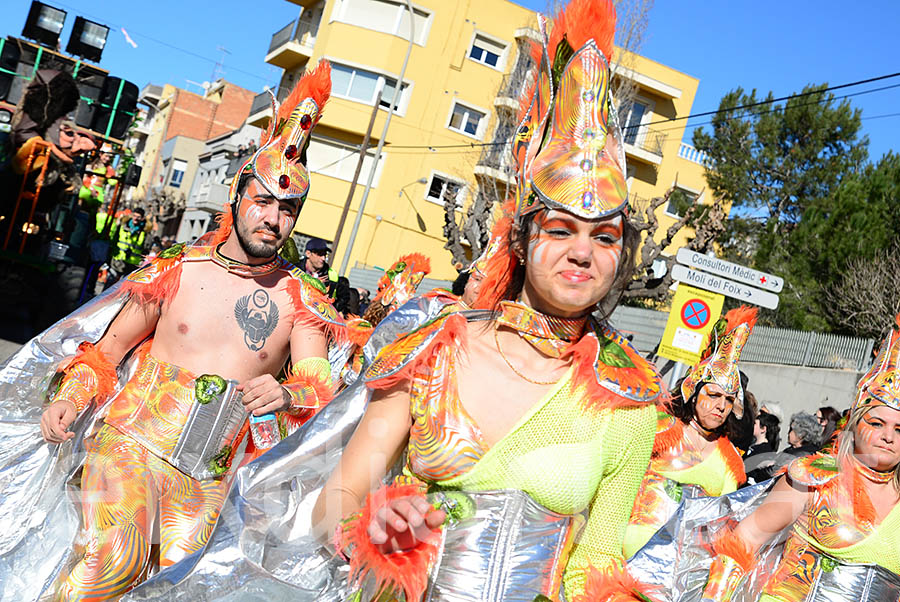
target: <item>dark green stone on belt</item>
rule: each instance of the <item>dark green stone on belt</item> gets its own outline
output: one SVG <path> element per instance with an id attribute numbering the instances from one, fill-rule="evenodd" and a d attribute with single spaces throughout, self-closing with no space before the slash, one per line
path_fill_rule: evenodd
<path id="1" fill-rule="evenodd" d="M 227 387 L 225 379 L 217 375 L 204 374 L 197 378 L 195 382 L 195 396 L 199 404 L 206 404 L 216 399 L 224 392 Z"/>

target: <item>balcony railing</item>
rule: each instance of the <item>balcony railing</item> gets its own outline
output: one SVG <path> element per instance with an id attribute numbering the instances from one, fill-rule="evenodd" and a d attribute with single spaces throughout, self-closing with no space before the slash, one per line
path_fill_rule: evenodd
<path id="1" fill-rule="evenodd" d="M 255 96 L 251 104 L 250 115 L 254 115 L 271 107 L 271 96 L 269 92 L 265 91 Z"/>
<path id="2" fill-rule="evenodd" d="M 691 145 L 682 142 L 679 147 L 678 156 L 682 158 L 704 166 L 709 163 L 709 157 L 705 152 L 695 148 Z"/>
<path id="3" fill-rule="evenodd" d="M 311 56 L 317 33 L 319 24 L 301 18 L 286 25 L 272 36 L 266 58 L 267 62 L 286 69 L 293 68 Z"/>
<path id="4" fill-rule="evenodd" d="M 663 151 L 666 140 L 666 133 L 660 132 L 641 126 L 640 127 L 624 128 L 624 140 L 626 153 L 631 154 L 636 157 L 655 164 L 659 164 L 663 156 Z"/>

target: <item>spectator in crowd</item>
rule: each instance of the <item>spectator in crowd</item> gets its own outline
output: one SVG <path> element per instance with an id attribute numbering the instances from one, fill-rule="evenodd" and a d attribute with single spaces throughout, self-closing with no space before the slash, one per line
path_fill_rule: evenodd
<path id="1" fill-rule="evenodd" d="M 759 483 L 772 477 L 777 469 L 787 461 L 789 457 L 777 453 L 780 440 L 780 422 L 779 417 L 761 410 L 755 422 L 753 434 L 755 440 L 744 459 L 748 485 Z"/>
<path id="2" fill-rule="evenodd" d="M 331 299 L 336 310 L 342 314 L 346 313 L 350 299 L 349 286 L 349 279 L 338 275 L 337 271 L 329 266 L 326 259 L 330 251 L 328 244 L 324 239 L 314 237 L 308 240 L 305 249 L 305 257 L 301 258 L 299 266 L 308 274 L 319 279 L 325 287 L 327 294 Z"/>
<path id="3" fill-rule="evenodd" d="M 790 422 L 790 426 L 788 437 L 789 446 L 782 452 L 797 457 L 808 455 L 817 451 L 822 443 L 822 428 L 815 416 L 805 412 L 798 412 L 793 415 Z"/>
<path id="4" fill-rule="evenodd" d="M 351 286 L 348 291 L 349 295 L 347 309 L 344 315 L 345 319 L 351 316 L 360 316 L 360 299 L 359 290 Z"/>
<path id="5" fill-rule="evenodd" d="M 357 290 L 359 294 L 360 299 L 359 304 L 359 315 L 364 314 L 371 302 L 369 290 L 358 286 Z"/>
<path id="6" fill-rule="evenodd" d="M 753 456 L 764 453 L 776 452 L 778 447 L 780 436 L 780 420 L 775 416 L 766 412 L 760 412 L 755 421 L 753 430 L 754 442 L 750 447 L 746 456 L 745 461 Z"/>
<path id="7" fill-rule="evenodd" d="M 829 443 L 837 427 L 837 424 L 842 415 L 832 406 L 821 406 L 816 412 L 815 416 L 823 430 L 821 439 L 823 444 Z"/>

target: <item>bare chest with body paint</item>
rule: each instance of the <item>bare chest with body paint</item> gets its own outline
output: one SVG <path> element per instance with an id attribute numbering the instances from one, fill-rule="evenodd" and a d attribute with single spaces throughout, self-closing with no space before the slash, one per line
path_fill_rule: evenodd
<path id="1" fill-rule="evenodd" d="M 184 264 L 178 292 L 168 304 L 164 305 L 157 327 L 151 352 L 154 356 L 197 373 L 211 373 L 240 381 L 266 373 L 277 374 L 289 354 L 293 306 L 285 288 L 287 276 L 279 272 L 256 278 L 246 278 L 235 275 L 209 262 Z"/>

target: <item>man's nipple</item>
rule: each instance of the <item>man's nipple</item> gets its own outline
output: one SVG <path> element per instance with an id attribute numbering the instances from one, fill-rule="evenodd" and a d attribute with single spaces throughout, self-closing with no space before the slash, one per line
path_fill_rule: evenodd
<path id="1" fill-rule="evenodd" d="M 180 334 L 185 335 L 189 332 L 189 327 L 184 323 L 179 323 L 177 329 Z"/>

